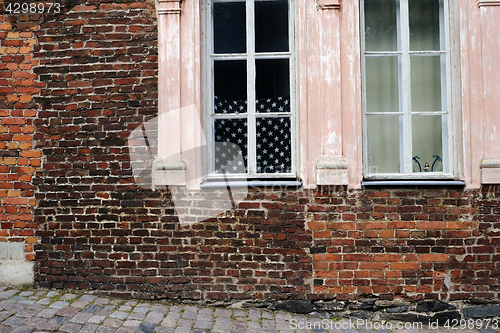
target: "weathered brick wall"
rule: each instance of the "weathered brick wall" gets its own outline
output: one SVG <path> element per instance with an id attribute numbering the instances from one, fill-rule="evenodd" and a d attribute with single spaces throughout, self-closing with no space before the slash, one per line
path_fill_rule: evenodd
<path id="1" fill-rule="evenodd" d="M 36 229 L 36 285 L 41 287 L 98 289 L 104 292 L 144 298 L 160 297 L 217 300 L 258 299 L 351 299 L 373 295 L 388 300 L 396 296 L 414 299 L 435 298 L 446 300 L 477 298 L 498 298 L 498 222 L 500 214 L 500 191 L 494 186 L 476 192 L 453 188 L 374 188 L 351 192 L 323 188 L 316 191 L 290 190 L 251 190 L 247 198 L 235 209 L 201 223 L 182 226 L 175 215 L 172 196 L 168 191 L 142 189 L 134 183 L 126 140 L 131 130 L 157 115 L 157 56 L 154 5 L 153 1 L 87 1 L 81 3 L 71 2 L 63 6 L 64 11 L 57 15 L 42 15 L 32 28 L 10 38 L 23 40 L 24 46 L 9 46 L 21 53 L 33 49 L 22 58 L 34 68 L 3 69 L 0 87 L 7 93 L 2 108 L 2 155 L 2 183 L 2 216 L 7 225 L 2 224 L 2 232 L 29 232 Z M 202 211 L 206 202 L 195 195 L 185 202 L 191 213 Z M 37 203 L 33 225 L 29 214 L 35 194 Z M 43 163 L 32 181 L 29 177 L 39 164 L 40 151 Z M 18 86 L 15 75 L 31 75 Z M 33 135 L 28 142 L 15 135 Z M 12 57 L 7 46 L 1 55 Z M 37 95 L 32 101 L 23 96 L 32 94 Z M 2 66 L 15 62 L 2 59 Z M 9 197 L 29 201 L 8 201 Z M 1 25 L 4 32 L 14 28 Z M 33 138 L 37 143 L 36 150 L 31 144 Z"/>
<path id="2" fill-rule="evenodd" d="M 40 168 L 41 162 L 41 152 L 34 149 L 34 122 L 37 116 L 37 106 L 33 101 L 33 96 L 37 94 L 42 86 L 33 70 L 39 64 L 38 60 L 33 58 L 33 49 L 37 43 L 34 32 L 38 27 L 39 15 L 20 15 L 14 16 L 0 15 L 0 154 L 0 242 L 24 242 L 25 246 L 26 259 L 31 261 L 35 258 L 33 246 L 37 241 L 35 234 L 37 225 L 33 223 L 33 208 L 35 204 L 35 189 L 32 180 L 35 170 Z M 0 12 L 5 13 L 4 8 L 5 2 L 0 2 Z"/>
<path id="3" fill-rule="evenodd" d="M 498 299 L 499 281 L 498 246 L 500 242 L 498 230 L 499 212 L 499 187 L 492 186 L 483 188 L 482 192 L 435 188 L 403 189 L 373 189 L 361 194 L 347 195 L 342 198 L 327 196 L 317 205 L 307 208 L 314 213 L 314 221 L 306 224 L 313 232 L 314 244 L 312 248 L 314 271 L 314 299 L 343 298 L 355 298 L 365 295 L 376 294 L 387 299 L 400 295 L 413 299 L 433 298 L 447 300 L 478 298 Z"/>

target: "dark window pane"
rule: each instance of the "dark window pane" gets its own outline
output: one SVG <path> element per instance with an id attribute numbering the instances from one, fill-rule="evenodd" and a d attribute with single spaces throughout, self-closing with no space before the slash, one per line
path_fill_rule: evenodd
<path id="1" fill-rule="evenodd" d="M 255 48 L 256 52 L 287 52 L 289 48 L 288 0 L 271 0 L 269 1 L 255 1 Z"/>
<path id="2" fill-rule="evenodd" d="M 213 4 L 213 33 L 214 53 L 246 53 L 246 15 L 245 2 L 217 2 Z"/>
<path id="3" fill-rule="evenodd" d="M 242 113 L 246 112 L 247 90 L 246 60 L 232 60 L 230 61 L 214 61 L 214 113 Z"/>
<path id="4" fill-rule="evenodd" d="M 397 41 L 397 26 L 396 17 L 397 5 L 396 0 L 365 0 L 364 5 L 365 27 L 365 47 L 366 51 L 394 51 L 398 50 Z"/>
<path id="5" fill-rule="evenodd" d="M 214 119 L 214 139 L 215 143 L 214 148 L 215 173 L 247 173 L 247 121 L 245 117 L 240 119 Z"/>
<path id="6" fill-rule="evenodd" d="M 256 61 L 256 108 L 257 112 L 290 112 L 290 90 L 289 67 L 289 59 L 262 59 Z"/>
<path id="7" fill-rule="evenodd" d="M 256 141 L 257 145 L 256 149 L 257 173 L 291 173 L 291 128 L 290 117 L 260 117 L 256 119 Z"/>
<path id="8" fill-rule="evenodd" d="M 421 0 L 417 1 L 409 1 L 409 17 L 410 39 L 410 50 L 414 51 L 437 50 L 441 49 L 439 16 L 440 18 L 440 6 L 443 6 L 442 1 L 438 0 Z"/>

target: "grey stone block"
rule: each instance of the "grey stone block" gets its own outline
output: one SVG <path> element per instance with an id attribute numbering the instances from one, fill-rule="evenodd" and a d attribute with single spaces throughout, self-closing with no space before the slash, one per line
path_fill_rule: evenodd
<path id="1" fill-rule="evenodd" d="M 90 304 L 81 311 L 83 312 L 92 313 L 94 314 L 98 312 L 102 309 L 102 306 L 97 305 L 93 304 Z"/>
<path id="2" fill-rule="evenodd" d="M 21 287 L 32 287 L 34 282 L 34 262 L 30 261 L 22 260 L 15 260 L 7 259 L 5 260 L 0 260 L 0 285 L 8 286 Z M 23 255 L 24 257 L 24 250 Z"/>
<path id="3" fill-rule="evenodd" d="M 138 332 L 149 333 L 153 333 L 157 325 L 153 323 L 146 322 L 142 322 L 139 327 L 138 330 Z"/>
<path id="4" fill-rule="evenodd" d="M 286 301 L 282 302 L 276 303 L 274 307 L 279 310 L 282 310 L 295 313 L 299 313 L 303 314 L 310 313 L 312 310 L 312 305 L 311 301 Z"/>
<path id="5" fill-rule="evenodd" d="M 472 318 L 478 318 L 495 317 L 500 316 L 500 305 L 482 305 L 478 306 L 475 306 L 462 309 L 463 314 L 465 319 Z"/>
<path id="6" fill-rule="evenodd" d="M 416 307 L 416 311 L 421 312 L 437 312 L 441 311 L 448 310 L 450 306 L 449 305 L 448 303 L 437 300 L 434 300 L 430 301 L 420 301 Z"/>
<path id="7" fill-rule="evenodd" d="M 25 247 L 25 244 L 21 242 L 0 242 L 0 260 L 25 260 L 25 255 L 24 251 Z"/>
<path id="8" fill-rule="evenodd" d="M 461 318 L 462 318 L 461 314 L 456 311 L 444 311 L 446 312 L 441 312 L 437 313 L 432 316 L 432 322 L 438 322 L 438 325 L 441 326 L 448 324 L 452 324 L 452 320 L 458 320 L 459 323 Z"/>

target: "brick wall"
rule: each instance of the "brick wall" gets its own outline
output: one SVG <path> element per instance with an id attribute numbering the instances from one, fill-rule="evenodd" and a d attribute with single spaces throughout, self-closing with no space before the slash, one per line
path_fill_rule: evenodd
<path id="1" fill-rule="evenodd" d="M 309 206 L 308 210 L 314 212 L 313 221 L 306 224 L 313 233 L 314 244 L 311 250 L 314 268 L 314 300 L 334 297 L 348 299 L 373 294 L 390 299 L 397 295 L 403 295 L 411 299 L 433 298 L 447 300 L 478 298 L 498 298 L 499 257 L 497 253 L 500 240 L 498 230 L 499 212 L 499 187 L 489 186 L 479 192 L 437 188 L 401 189 L 374 189 L 340 198 L 327 195 L 316 205 Z"/>
<path id="2" fill-rule="evenodd" d="M 0 15 L 0 163 L 0 242 L 24 242 L 25 246 L 26 259 L 31 261 L 35 258 L 33 246 L 37 241 L 35 234 L 37 226 L 33 221 L 33 208 L 35 204 L 35 188 L 32 182 L 33 173 L 41 166 L 41 152 L 34 148 L 34 123 L 37 116 L 37 106 L 33 101 L 33 95 L 37 94 L 43 85 L 37 81 L 37 76 L 33 71 L 35 67 L 39 65 L 39 61 L 33 58 L 33 48 L 38 44 L 34 33 L 38 28 L 38 21 L 41 15 L 22 15 L 14 16 Z M 0 7 L 1 13 L 5 12 L 2 6 L 7 3 L 1 2 Z"/>
<path id="3" fill-rule="evenodd" d="M 251 189 L 246 199 L 235 209 L 200 223 L 182 226 L 175 215 L 172 196 L 168 190 L 153 191 L 139 188 L 134 182 L 126 139 L 134 128 L 157 115 L 157 56 L 154 5 L 152 1 L 88 1 L 63 4 L 63 13 L 38 17 L 3 17 L 0 33 L 5 33 L 0 50 L 2 58 L 1 97 L 1 163 L 2 238 L 35 243 L 36 267 L 36 287 L 99 289 L 106 293 L 144 298 L 181 298 L 215 300 L 267 299 L 353 299 L 374 295 L 383 299 L 402 297 L 413 299 L 437 298 L 447 300 L 478 298 L 498 298 L 498 258 L 500 202 L 500 191 L 495 185 L 479 191 L 465 191 L 459 188 L 374 188 L 353 192 L 323 188 L 316 191 Z M 192 215 L 202 211 L 206 202 L 194 194 L 184 201 Z M 210 201 L 222 200 L 214 193 Z M 28 258 L 33 254 L 28 246 Z M 32 210 L 36 197 L 36 210 Z"/>

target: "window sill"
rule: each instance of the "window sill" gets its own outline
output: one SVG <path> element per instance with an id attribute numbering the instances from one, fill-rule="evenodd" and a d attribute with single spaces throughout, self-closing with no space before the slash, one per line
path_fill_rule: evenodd
<path id="1" fill-rule="evenodd" d="M 464 186 L 466 185 L 465 181 L 455 180 L 375 180 L 371 181 L 362 181 L 361 184 L 363 186 Z"/>
<path id="2" fill-rule="evenodd" d="M 216 188 L 237 187 L 247 187 L 249 188 L 254 187 L 282 187 L 298 187 L 302 186 L 302 182 L 298 180 L 242 180 L 230 180 L 226 181 L 205 181 L 200 185 L 201 189 L 212 189 Z"/>

